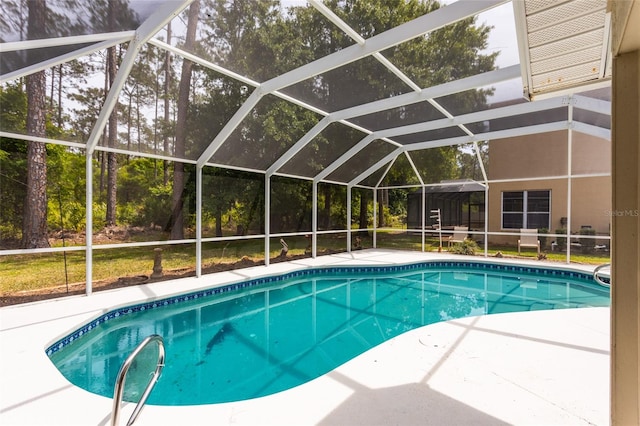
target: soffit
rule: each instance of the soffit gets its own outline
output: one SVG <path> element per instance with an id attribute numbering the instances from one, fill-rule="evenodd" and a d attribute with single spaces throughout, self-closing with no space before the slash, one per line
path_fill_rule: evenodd
<path id="1" fill-rule="evenodd" d="M 611 79 L 610 14 L 607 12 L 607 0 L 527 0 L 513 2 L 516 24 L 525 97 L 531 99 L 562 93 L 570 93 L 573 89 L 587 85 L 601 85 Z"/>

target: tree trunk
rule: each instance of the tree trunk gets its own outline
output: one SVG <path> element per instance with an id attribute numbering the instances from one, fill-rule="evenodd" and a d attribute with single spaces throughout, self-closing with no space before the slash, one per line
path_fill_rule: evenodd
<path id="1" fill-rule="evenodd" d="M 324 192 L 325 194 L 324 203 L 323 226 L 324 230 L 330 230 L 331 202 L 331 198 L 332 193 L 331 188 L 327 185 Z"/>
<path id="2" fill-rule="evenodd" d="M 365 193 L 361 193 L 360 200 L 360 206 L 359 225 L 359 229 L 361 230 L 365 230 L 368 228 L 367 211 L 367 197 L 363 194 Z"/>
<path id="3" fill-rule="evenodd" d="M 114 226 L 116 223 L 116 206 L 117 184 L 117 158 L 115 152 L 107 152 L 107 187 L 106 214 L 105 221 L 106 226 Z M 117 129 L 117 104 L 113 109 L 108 122 L 108 146 L 113 149 L 116 145 Z M 116 74 L 116 56 L 115 47 L 109 47 L 108 52 L 107 66 L 109 81 L 109 87 L 111 88 L 114 82 Z"/>
<path id="4" fill-rule="evenodd" d="M 193 62 L 185 59 L 182 65 L 181 79 L 179 85 L 178 106 L 178 113 L 176 125 L 175 157 L 180 158 L 185 158 L 186 132 L 192 69 Z M 171 239 L 184 239 L 184 217 L 183 212 L 184 198 L 183 194 L 185 181 L 184 174 L 184 164 L 176 160 L 174 163 L 174 169 L 172 201 Z M 188 18 L 188 23 L 184 49 L 190 52 L 195 43 L 195 37 L 199 11 L 199 0 L 195 0 L 190 6 Z"/>
<path id="5" fill-rule="evenodd" d="M 108 152 L 107 157 L 107 197 L 105 222 L 106 226 L 113 226 L 116 224 L 117 182 L 117 158 L 115 152 Z M 117 134 L 117 104 L 116 102 L 109 118 L 108 125 L 108 146 L 113 149 L 116 146 Z M 111 47 L 107 49 L 107 68 L 109 84 L 109 90 L 113 85 L 116 76 L 116 47 Z M 113 2 L 109 2 L 108 12 L 109 28 L 115 28 L 115 12 Z"/>
<path id="6" fill-rule="evenodd" d="M 100 203 L 104 201 L 106 185 L 105 181 L 106 171 L 106 153 L 103 151 L 99 151 L 98 153 L 100 164 L 99 192 Z M 106 102 L 106 98 L 109 90 L 109 74 L 107 70 L 108 68 L 108 60 L 105 56 L 105 69 L 104 90 L 104 94 L 103 103 Z M 105 126 L 103 130 L 102 137 L 102 144 L 104 145 L 108 140 L 108 126 Z"/>
<path id="7" fill-rule="evenodd" d="M 131 143 L 132 121 L 132 112 L 133 96 L 132 92 L 128 94 L 129 99 L 128 99 L 127 122 L 127 151 L 131 152 Z"/>
<path id="8" fill-rule="evenodd" d="M 216 209 L 216 237 L 221 237 L 223 236 L 222 229 L 222 210 L 223 209 L 220 208 Z"/>
<path id="9" fill-rule="evenodd" d="M 38 248 L 49 247 L 47 236 L 47 164 L 46 147 L 44 143 L 34 142 L 28 142 L 27 159 L 27 187 L 21 244 L 23 248 Z M 32 136 L 46 137 L 46 78 L 44 70 L 31 75 L 26 78 L 28 104 L 27 111 L 27 134 Z M 29 3 L 29 39 L 43 38 L 44 32 L 46 15 L 46 0 L 35 0 Z"/>
<path id="10" fill-rule="evenodd" d="M 170 119 L 170 104 L 171 70 L 171 53 L 167 50 L 165 53 L 165 73 L 164 96 L 164 122 L 165 126 L 163 128 L 164 140 L 163 153 L 165 156 L 169 156 L 169 139 L 168 130 Z M 163 180 L 165 187 L 169 182 L 169 171 L 168 160 L 163 160 Z M 171 44 L 171 22 L 167 26 L 167 44 Z"/>
<path id="11" fill-rule="evenodd" d="M 386 225 L 384 214 L 384 207 L 388 205 L 388 189 L 379 189 L 378 210 L 378 227 L 385 227 Z"/>
<path id="12" fill-rule="evenodd" d="M 62 84 L 64 69 L 61 63 L 58 67 L 58 94 L 57 117 L 57 122 L 59 127 L 61 128 L 63 127 L 62 112 Z"/>
<path id="13" fill-rule="evenodd" d="M 141 102 L 140 97 L 140 86 L 136 86 L 136 114 L 137 136 L 137 148 L 138 152 L 142 152 L 141 147 L 142 142 L 141 135 L 142 131 L 141 120 L 141 110 L 140 106 Z"/>

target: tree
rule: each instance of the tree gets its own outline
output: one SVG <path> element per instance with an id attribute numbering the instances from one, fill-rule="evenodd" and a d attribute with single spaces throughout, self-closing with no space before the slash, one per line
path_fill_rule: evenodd
<path id="1" fill-rule="evenodd" d="M 172 82 L 172 66 L 171 68 L 172 60 L 171 53 L 168 49 L 165 53 L 164 70 L 164 85 L 163 89 L 164 101 L 163 151 L 164 156 L 169 156 L 170 135 L 169 134 L 168 129 L 170 121 L 170 97 Z M 163 163 L 163 181 L 166 186 L 169 182 L 169 166 L 168 161 L 164 160 Z M 171 45 L 171 22 L 167 26 L 167 43 Z"/>
<path id="2" fill-rule="evenodd" d="M 458 170 L 460 175 L 456 176 L 460 179 L 471 179 L 479 181 L 483 181 L 484 179 L 476 151 L 476 150 L 473 144 L 468 144 L 468 145 L 460 147 L 458 154 Z M 488 168 L 488 141 L 477 143 L 479 154 L 485 169 Z"/>
<path id="3" fill-rule="evenodd" d="M 49 247 L 47 232 L 47 164 L 46 146 L 44 143 L 29 141 L 28 145 L 27 158 L 27 188 L 21 246 L 25 248 L 36 248 Z M 44 71 L 40 71 L 28 76 L 26 81 L 27 89 L 27 134 L 31 136 L 46 137 L 46 77 Z M 46 12 L 46 0 L 33 0 L 29 2 L 28 33 L 30 39 L 44 38 L 45 34 Z"/>
<path id="4" fill-rule="evenodd" d="M 107 226 L 114 226 L 116 222 L 117 188 L 117 157 L 116 153 L 111 151 L 107 153 L 107 197 L 105 221 Z M 109 90 L 113 85 L 116 77 L 117 69 L 116 47 L 113 46 L 107 49 L 107 78 Z M 107 145 L 111 148 L 115 148 L 117 137 L 117 116 L 118 106 L 116 102 L 114 106 L 108 121 L 108 141 Z M 108 15 L 109 29 L 115 28 L 116 11 L 115 13 L 113 2 L 109 2 Z"/>
<path id="5" fill-rule="evenodd" d="M 186 127 L 189 105 L 189 100 L 193 63 L 186 59 L 183 60 L 181 77 L 179 86 L 177 122 L 176 127 L 175 156 L 179 159 L 185 158 L 186 134 Z M 184 219 L 183 212 L 185 181 L 184 170 L 184 164 L 179 160 L 174 163 L 174 168 L 172 202 L 171 233 L 171 239 L 184 239 Z M 187 30 L 184 49 L 188 51 L 194 47 L 199 11 L 199 0 L 196 0 L 189 6 Z"/>
<path id="6" fill-rule="evenodd" d="M 0 226 L 2 230 L 0 237 L 4 240 L 13 239 L 20 235 L 23 224 L 23 217 L 24 203 L 26 199 L 26 178 L 27 173 L 26 156 L 26 143 L 22 141 L 0 137 Z M 27 97 L 21 80 L 0 86 L 0 120 L 3 130 L 22 134 L 26 132 L 27 102 Z"/>

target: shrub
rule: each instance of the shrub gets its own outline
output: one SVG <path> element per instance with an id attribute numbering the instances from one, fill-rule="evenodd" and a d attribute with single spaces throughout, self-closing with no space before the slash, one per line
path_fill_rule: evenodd
<path id="1" fill-rule="evenodd" d="M 558 251 L 562 251 L 566 249 L 566 237 L 556 237 L 556 242 L 558 246 Z M 561 228 L 563 229 L 556 229 L 554 233 L 557 234 L 564 234 L 568 233 L 566 228 Z"/>
<path id="2" fill-rule="evenodd" d="M 595 238 L 581 238 L 580 240 L 582 253 L 587 254 L 592 252 L 595 246 L 595 242 L 596 242 Z M 596 236 L 596 231 L 592 228 L 584 228 L 580 230 L 580 235 L 585 235 Z"/>
<path id="3" fill-rule="evenodd" d="M 547 241 L 548 237 L 544 236 L 539 236 L 538 238 L 540 242 L 541 250 L 545 250 L 547 247 Z M 549 233 L 549 229 L 547 228 L 539 228 L 538 231 L 539 234 L 547 234 Z"/>
<path id="4" fill-rule="evenodd" d="M 471 255 L 475 255 L 478 248 L 478 246 L 476 242 L 469 238 L 466 238 L 463 243 L 456 243 L 449 251 L 452 253 L 456 254 Z"/>

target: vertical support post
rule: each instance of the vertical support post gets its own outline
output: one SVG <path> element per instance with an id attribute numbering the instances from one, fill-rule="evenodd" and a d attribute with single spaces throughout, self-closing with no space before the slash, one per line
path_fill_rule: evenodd
<path id="1" fill-rule="evenodd" d="M 488 258 L 488 222 L 489 212 L 488 208 L 489 192 L 489 186 L 488 177 L 484 163 L 481 154 L 479 146 L 477 141 L 474 141 L 474 151 L 482 174 L 485 187 L 485 192 L 484 199 L 485 197 L 484 226 L 484 256 Z"/>
<path id="2" fill-rule="evenodd" d="M 640 237 L 640 127 L 637 120 L 640 115 L 640 49 L 630 51 L 613 57 L 612 114 L 612 207 L 611 274 L 612 280 L 611 295 L 611 425 L 640 425 Z M 627 29 L 628 35 L 637 34 L 637 27 Z M 617 8 L 622 9 L 625 2 L 618 2 Z"/>
<path id="3" fill-rule="evenodd" d="M 270 176 L 265 174 L 265 190 L 264 197 L 265 201 L 264 210 L 265 235 L 264 248 L 265 266 L 269 266 L 270 262 Z"/>
<path id="4" fill-rule="evenodd" d="M 203 177 L 202 175 L 203 167 L 196 164 L 196 277 L 202 277 L 202 203 L 203 199 L 202 194 L 202 181 Z"/>
<path id="5" fill-rule="evenodd" d="M 92 292 L 92 277 L 93 249 L 92 244 L 93 236 L 93 232 L 92 228 L 93 224 L 93 212 L 92 208 L 93 190 L 93 167 L 91 150 L 87 149 L 85 156 L 86 163 L 85 167 L 86 187 L 86 206 L 85 250 L 85 293 L 88 297 Z"/>
<path id="6" fill-rule="evenodd" d="M 572 141 L 573 135 L 572 131 L 573 123 L 573 96 L 568 96 L 568 116 L 569 128 L 567 132 L 567 149 L 568 153 L 567 164 L 567 226 L 566 253 L 566 263 L 570 265 L 571 259 L 571 244 L 572 208 L 572 150 Z"/>
<path id="7" fill-rule="evenodd" d="M 421 240 L 422 252 L 425 252 L 425 238 L 426 216 L 426 189 L 424 185 L 422 185 L 421 204 Z"/>
<path id="8" fill-rule="evenodd" d="M 378 224 L 377 217 L 377 187 L 373 189 L 373 248 L 377 248 L 377 222 Z"/>
<path id="9" fill-rule="evenodd" d="M 347 187 L 346 201 L 347 205 L 346 204 L 347 220 L 347 252 L 351 253 L 352 249 L 352 231 L 351 227 L 352 219 L 352 208 L 351 204 L 352 200 L 352 188 L 349 184 Z"/>
<path id="10" fill-rule="evenodd" d="M 489 186 L 488 181 L 485 181 L 484 209 L 484 256 L 488 258 L 488 236 L 489 236 L 488 232 L 489 204 Z"/>
<path id="11" fill-rule="evenodd" d="M 318 183 L 315 181 L 313 181 L 312 188 L 312 249 L 312 258 L 317 258 L 317 224 L 318 202 Z"/>

